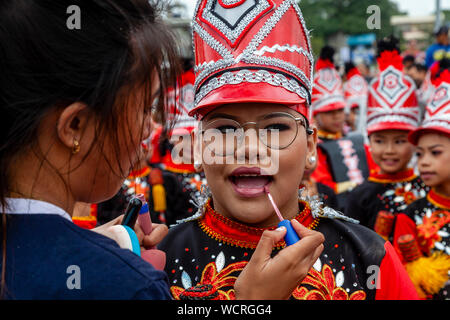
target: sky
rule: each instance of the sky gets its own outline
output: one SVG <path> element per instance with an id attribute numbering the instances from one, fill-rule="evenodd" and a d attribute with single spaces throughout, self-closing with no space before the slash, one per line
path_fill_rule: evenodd
<path id="1" fill-rule="evenodd" d="M 401 10 L 408 12 L 409 15 L 413 16 L 417 16 L 431 14 L 435 13 L 436 7 L 435 5 L 436 1 L 434 0 L 392 0 L 396 2 Z M 441 9 L 450 9 L 450 0 L 441 0 Z"/>
<path id="2" fill-rule="evenodd" d="M 397 3 L 402 11 L 406 11 L 409 15 L 413 16 L 417 16 L 430 14 L 434 13 L 435 9 L 435 0 L 391 0 Z M 192 15 L 195 7 L 196 0 L 179 0 L 184 3 L 188 6 L 190 15 Z M 441 5 L 442 9 L 446 9 L 450 10 L 450 0 L 441 0 Z M 376 1 L 373 2 L 376 4 Z"/>

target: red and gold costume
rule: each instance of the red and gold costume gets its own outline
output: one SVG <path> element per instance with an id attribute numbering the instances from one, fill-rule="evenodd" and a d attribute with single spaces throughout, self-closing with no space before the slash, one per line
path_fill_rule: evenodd
<path id="1" fill-rule="evenodd" d="M 417 294 L 391 244 L 361 225 L 324 217 L 314 217 L 308 203 L 299 201 L 299 213 L 295 218 L 305 226 L 320 232 L 325 236 L 324 250 L 301 284 L 294 291 L 290 299 L 297 300 L 362 300 L 417 299 Z M 158 247 L 167 253 L 168 262 L 165 270 L 169 277 L 172 295 L 176 299 L 212 299 L 229 300 L 235 298 L 233 286 L 238 276 L 250 259 L 262 234 L 265 229 L 250 227 L 225 217 L 213 209 L 211 201 L 208 201 L 202 216 L 191 221 L 185 222 L 169 230 L 169 234 Z M 273 255 L 285 246 L 284 240 L 274 246 Z"/>
<path id="2" fill-rule="evenodd" d="M 351 192 L 346 209 L 346 215 L 358 220 L 364 225 L 378 232 L 383 238 L 392 240 L 396 216 L 405 210 L 410 203 L 425 196 L 428 189 L 421 180 L 414 173 L 413 168 L 393 174 L 380 174 L 378 170 L 373 170 L 367 180 Z M 402 59 L 397 49 L 389 47 L 389 51 L 381 49 L 377 60 L 380 71 L 379 75 L 370 83 L 367 113 L 367 127 L 368 135 L 385 130 L 400 130 L 408 133 L 417 128 L 419 120 L 419 111 L 414 81 L 403 73 Z"/>
<path id="3" fill-rule="evenodd" d="M 220 105 L 235 103 L 251 102 L 284 104 L 309 119 L 309 107 L 311 100 L 313 62 L 308 34 L 297 0 L 204 0 L 198 2 L 193 23 L 193 33 L 196 61 L 196 105 L 191 113 L 201 119 L 208 112 Z M 292 299 L 351 300 L 376 299 L 416 299 L 417 295 L 398 257 L 390 244 L 373 232 L 329 208 L 322 208 L 318 202 L 300 200 L 297 220 L 307 227 L 322 232 L 325 237 L 324 251 L 302 283 L 292 294 Z M 196 215 L 171 228 L 168 235 L 158 247 L 167 253 L 166 271 L 169 277 L 172 295 L 177 299 L 235 299 L 234 284 L 239 274 L 250 260 L 264 229 L 251 227 L 225 217 L 214 209 L 214 205 L 209 195 L 203 194 L 197 202 L 199 209 Z M 283 241 L 273 247 L 274 255 L 285 246 Z"/>
<path id="4" fill-rule="evenodd" d="M 404 213 L 398 216 L 394 236 L 394 245 L 400 254 L 402 259 L 411 278 L 422 298 L 431 299 L 449 299 L 450 289 L 450 280 L 449 276 L 450 264 L 450 197 L 440 194 L 432 188 L 425 198 L 413 202 Z M 433 84 L 436 88 L 427 105 L 424 120 L 420 127 L 410 133 L 409 138 L 413 144 L 417 144 L 420 135 L 430 132 L 436 132 L 446 135 L 450 140 L 450 72 L 445 69 Z"/>
<path id="5" fill-rule="evenodd" d="M 432 189 L 426 197 L 412 203 L 404 213 L 398 215 L 394 237 L 394 246 L 398 251 L 405 265 L 409 275 L 420 294 L 421 298 L 430 299 L 448 299 L 450 292 L 449 277 L 448 273 L 450 269 L 450 198 L 439 194 Z M 404 245 L 404 241 L 410 237 L 409 246 Z"/>
<path id="6" fill-rule="evenodd" d="M 398 214 L 404 212 L 409 204 L 421 198 L 425 197 L 429 189 L 420 178 L 416 176 L 413 169 L 408 170 L 394 174 L 381 174 L 377 172 L 373 172 L 365 182 L 354 189 L 350 194 L 348 198 L 348 203 L 345 211 L 346 215 L 355 219 L 359 220 L 361 224 L 375 231 L 386 240 L 392 240 L 395 224 L 395 219 Z"/>

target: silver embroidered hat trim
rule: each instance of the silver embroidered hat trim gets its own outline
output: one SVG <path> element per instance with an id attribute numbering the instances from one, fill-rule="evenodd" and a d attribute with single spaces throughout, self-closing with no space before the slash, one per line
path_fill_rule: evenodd
<path id="1" fill-rule="evenodd" d="M 415 127 L 416 127 L 420 124 L 419 123 L 418 119 L 414 120 L 410 117 L 397 114 L 388 114 L 390 115 L 381 116 L 371 115 L 367 120 L 367 126 L 368 128 L 379 123 L 390 122 L 394 123 L 395 122 L 407 123 Z"/>
<path id="2" fill-rule="evenodd" d="M 294 0 L 286 0 L 277 8 L 275 12 L 266 22 L 250 42 L 249 44 L 242 54 L 242 61 L 252 64 L 269 65 L 284 69 L 289 72 L 294 74 L 301 79 L 310 91 L 312 90 L 313 74 L 313 67 L 314 61 L 311 54 L 304 54 L 307 50 L 301 51 L 298 53 L 303 53 L 311 63 L 310 70 L 310 78 L 308 79 L 302 70 L 290 63 L 279 59 L 257 56 L 256 53 L 259 46 L 286 13 L 290 7 L 294 8 L 302 24 L 304 30 L 307 32 L 304 22 L 302 14 Z M 307 37 L 309 49 L 310 47 L 311 49 L 309 36 Z"/>
<path id="3" fill-rule="evenodd" d="M 277 58 L 267 57 L 261 57 L 255 56 L 247 57 L 245 56 L 241 59 L 246 63 L 258 65 L 263 65 L 275 67 L 282 69 L 289 73 L 293 74 L 302 81 L 307 88 L 311 92 L 312 90 L 312 84 L 301 69 L 297 67 L 292 64 Z"/>
<path id="4" fill-rule="evenodd" d="M 229 6 L 234 5 L 242 1 L 243 0 L 221 0 L 221 1 L 224 5 Z"/>
<path id="5" fill-rule="evenodd" d="M 218 2 L 213 0 L 209 0 L 203 13 L 202 18 L 210 23 L 218 29 L 226 36 L 229 41 L 234 42 L 238 39 L 250 22 L 254 20 L 257 16 L 270 7 L 270 3 L 266 0 L 263 0 L 256 4 L 256 5 L 250 12 L 245 14 L 242 18 L 237 24 L 236 28 L 231 28 L 225 23 L 220 19 L 213 14 L 214 10 L 213 5 Z"/>
<path id="6" fill-rule="evenodd" d="M 415 83 L 411 80 L 411 87 L 408 89 L 404 89 L 401 94 L 398 94 L 398 96 L 403 95 L 401 98 L 389 104 L 382 100 L 383 96 L 387 101 L 391 100 L 389 98 L 380 93 L 375 89 L 374 84 L 381 79 L 376 78 L 371 81 L 369 88 L 369 92 L 375 99 L 380 105 L 375 107 L 369 106 L 369 110 L 372 108 L 384 108 L 387 112 L 391 112 L 394 110 L 402 108 L 404 104 L 409 98 L 410 96 L 416 89 Z M 389 67 L 388 69 L 394 73 L 396 70 L 392 71 L 393 68 Z M 408 76 L 404 75 L 404 79 L 410 79 Z"/>
<path id="7" fill-rule="evenodd" d="M 226 85 L 236 85 L 244 82 L 253 83 L 267 83 L 274 86 L 281 87 L 291 92 L 295 93 L 304 99 L 308 99 L 308 94 L 305 88 L 298 84 L 298 82 L 292 79 L 290 80 L 282 74 L 273 74 L 265 70 L 259 70 L 255 72 L 246 69 L 236 72 L 238 73 L 227 72 L 218 77 L 213 78 L 206 84 L 202 86 L 196 97 L 196 105 L 207 95 L 214 90 Z"/>
<path id="8" fill-rule="evenodd" d="M 193 35 L 196 33 L 214 50 L 224 58 L 217 61 L 204 62 L 197 65 L 195 69 L 196 73 L 195 90 L 197 93 L 195 101 L 196 106 L 209 92 L 226 84 L 234 84 L 225 82 L 234 82 L 239 81 L 239 75 L 237 79 L 231 79 L 230 75 L 212 78 L 205 85 L 204 80 L 215 73 L 234 66 L 242 62 L 252 65 L 264 67 L 274 67 L 283 70 L 297 78 L 306 88 L 306 89 L 290 80 L 285 81 L 280 77 L 281 84 L 276 86 L 281 86 L 292 92 L 296 93 L 310 104 L 313 79 L 313 70 L 314 60 L 312 54 L 308 51 L 311 47 L 310 41 L 303 17 L 300 9 L 294 0 L 286 0 L 278 6 L 275 11 L 253 38 L 242 54 L 235 58 L 230 51 L 207 31 L 194 19 L 192 24 L 193 30 Z M 258 47 L 281 19 L 291 6 L 294 8 L 305 32 L 308 45 L 306 49 L 293 46 L 286 47 L 286 46 L 275 45 L 271 48 L 265 47 L 257 51 Z M 309 77 L 299 68 L 293 64 L 280 59 L 256 55 L 264 51 L 276 50 L 280 49 L 285 50 L 294 51 L 306 57 L 311 64 L 308 71 Z M 264 82 L 269 83 L 274 82 L 271 78 L 269 81 L 255 81 L 259 76 L 255 74 L 255 77 L 251 77 L 249 82 Z M 199 6 L 197 5 L 196 12 L 197 17 Z M 219 30 L 224 33 L 224 28 Z M 275 78 L 275 83 L 280 82 Z"/>
<path id="9" fill-rule="evenodd" d="M 439 127 L 446 128 L 444 129 L 450 130 L 450 119 L 440 119 L 432 118 L 434 119 L 425 120 L 421 126 L 422 128 Z"/>
<path id="10" fill-rule="evenodd" d="M 197 23 L 194 23 L 193 27 L 193 31 L 197 33 L 209 46 L 217 52 L 226 60 L 230 60 L 234 61 L 234 57 L 231 51 L 227 49 L 224 45 L 217 40 L 211 35 L 203 28 Z"/>
<path id="11" fill-rule="evenodd" d="M 323 98 L 312 103 L 311 108 L 314 111 L 320 111 L 322 108 L 331 104 L 338 103 L 343 103 L 341 104 L 345 105 L 345 100 L 343 96 L 339 95 L 330 95 L 325 98 Z"/>

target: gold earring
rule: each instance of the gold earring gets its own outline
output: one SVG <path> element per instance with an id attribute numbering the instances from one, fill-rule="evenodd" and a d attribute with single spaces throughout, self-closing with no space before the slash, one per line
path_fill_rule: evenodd
<path id="1" fill-rule="evenodd" d="M 80 149 L 80 145 L 78 141 L 75 139 L 74 138 L 72 153 L 74 155 L 78 153 L 79 153 Z"/>

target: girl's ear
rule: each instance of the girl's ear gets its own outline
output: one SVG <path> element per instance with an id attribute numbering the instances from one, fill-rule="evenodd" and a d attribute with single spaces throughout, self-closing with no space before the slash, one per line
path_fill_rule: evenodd
<path id="1" fill-rule="evenodd" d="M 80 102 L 76 102 L 72 104 L 64 108 L 64 109 L 59 116 L 57 123 L 57 133 L 58 137 L 62 143 L 74 153 L 79 151 L 83 144 L 82 137 L 83 139 L 83 133 L 87 127 L 89 120 L 89 113 L 86 104 Z"/>
<path id="2" fill-rule="evenodd" d="M 200 130 L 198 125 L 191 133 L 191 139 L 193 154 L 193 164 L 196 171 L 197 172 L 201 172 L 203 171 L 202 162 L 202 148 L 201 135 Z"/>
<path id="3" fill-rule="evenodd" d="M 317 156 L 318 158 L 317 151 L 317 128 L 313 125 L 310 127 L 314 133 L 306 135 L 307 139 L 306 162 L 305 165 L 305 170 L 313 171 L 316 168 L 317 164 Z"/>

